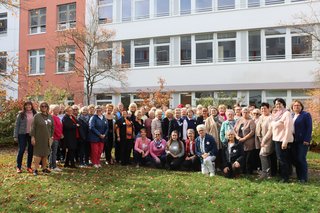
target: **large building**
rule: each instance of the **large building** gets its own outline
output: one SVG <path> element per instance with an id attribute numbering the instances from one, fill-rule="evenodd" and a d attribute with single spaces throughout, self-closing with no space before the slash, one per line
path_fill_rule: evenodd
<path id="1" fill-rule="evenodd" d="M 14 7 L 6 6 L 0 4 L 0 73 L 1 71 L 0 79 L 1 83 L 0 92 L 0 99 L 7 99 L 11 98 L 16 99 L 18 96 L 18 89 L 17 78 L 18 64 L 19 42 L 19 9 Z M 5 79 L 4 81 L 4 76 L 6 76 Z"/>
<path id="2" fill-rule="evenodd" d="M 19 52 L 20 62 L 19 85 L 19 99 L 23 99 L 30 98 L 38 100 L 43 100 L 46 89 L 51 88 L 59 88 L 68 90 L 70 93 L 69 102 L 83 103 L 83 94 L 84 89 L 83 78 L 74 71 L 75 57 L 79 52 L 73 45 L 60 47 L 61 43 L 61 36 L 58 34 L 63 31 L 85 25 L 85 2 L 81 0 L 52 0 L 48 1 L 28 0 L 21 0 L 20 17 L 20 43 Z"/>
<path id="3" fill-rule="evenodd" d="M 258 104 L 262 102 L 270 102 L 276 97 L 284 97 L 289 104 L 294 99 L 307 99 L 306 90 L 314 87 L 314 72 L 318 66 L 313 49 L 314 43 L 310 36 L 290 25 L 297 21 L 294 17 L 298 14 L 310 14 L 312 7 L 316 12 L 319 7 L 319 3 L 300 0 L 116 0 L 87 0 L 87 7 L 97 4 L 100 24 L 100 28 L 111 29 L 115 31 L 114 45 L 122 46 L 122 55 L 114 56 L 115 59 L 119 58 L 123 64 L 127 64 L 130 69 L 128 73 L 128 87 L 122 88 L 115 84 L 110 86 L 117 88 L 118 93 L 111 92 L 108 80 L 95 85 L 94 91 L 96 103 L 109 103 L 128 102 L 138 100 L 136 91 L 157 88 L 157 82 L 160 77 L 166 80 L 166 88 L 174 91 L 171 107 L 177 106 L 179 103 L 196 105 L 199 99 L 205 97 L 212 97 L 216 99 L 232 98 L 236 102 L 243 104 Z"/>

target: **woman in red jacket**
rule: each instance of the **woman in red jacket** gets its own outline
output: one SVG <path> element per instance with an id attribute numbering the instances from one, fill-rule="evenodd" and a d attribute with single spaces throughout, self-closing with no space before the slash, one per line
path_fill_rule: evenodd
<path id="1" fill-rule="evenodd" d="M 201 165 L 200 159 L 198 157 L 195 153 L 195 133 L 193 129 L 188 129 L 187 132 L 187 136 L 188 138 L 185 143 L 185 148 L 186 146 L 185 153 L 185 159 L 182 165 L 183 168 L 187 170 L 200 171 Z"/>

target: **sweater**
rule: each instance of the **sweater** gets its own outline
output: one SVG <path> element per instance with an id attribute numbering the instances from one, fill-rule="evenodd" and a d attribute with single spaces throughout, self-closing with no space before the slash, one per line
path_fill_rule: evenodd
<path id="1" fill-rule="evenodd" d="M 162 138 L 161 143 L 158 148 L 156 145 L 156 144 L 155 140 L 150 143 L 149 148 L 150 155 L 151 155 L 153 159 L 157 159 L 155 158 L 159 157 L 165 153 L 166 143 L 167 142 L 163 139 Z"/>
<path id="2" fill-rule="evenodd" d="M 61 121 L 59 117 L 55 115 L 52 115 L 53 120 L 54 124 L 54 127 L 53 140 L 60 140 L 63 133 L 63 126 Z"/>
<path id="3" fill-rule="evenodd" d="M 138 137 L 135 142 L 134 149 L 136 151 L 140 153 L 143 151 L 145 154 L 146 157 L 149 153 L 149 146 L 151 141 L 149 140 L 151 139 L 145 138 L 145 140 L 142 140 L 142 137 Z"/>
<path id="4" fill-rule="evenodd" d="M 106 138 L 104 139 L 102 139 L 98 136 L 103 135 L 107 136 L 108 130 L 108 123 L 105 117 L 103 115 L 103 117 L 101 120 L 96 114 L 92 116 L 89 121 L 89 130 L 88 141 L 93 142 L 105 142 Z"/>

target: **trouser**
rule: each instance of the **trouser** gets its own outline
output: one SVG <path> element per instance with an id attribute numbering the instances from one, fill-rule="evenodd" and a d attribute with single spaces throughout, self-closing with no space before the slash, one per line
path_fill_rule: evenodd
<path id="1" fill-rule="evenodd" d="M 184 160 L 184 156 L 175 158 L 173 157 L 171 156 L 173 155 L 168 154 L 166 157 L 166 163 L 169 169 L 174 170 L 175 170 L 179 169 Z"/>
<path id="2" fill-rule="evenodd" d="M 251 174 L 253 173 L 252 162 L 252 158 L 253 150 L 249 150 L 251 151 L 244 151 L 244 157 L 243 172 L 245 174 Z"/>
<path id="3" fill-rule="evenodd" d="M 111 154 L 113 146 L 113 137 L 108 137 L 108 138 L 105 143 L 105 153 L 106 161 L 110 162 L 112 158 Z"/>
<path id="4" fill-rule="evenodd" d="M 215 172 L 214 163 L 214 162 L 216 158 L 215 156 L 208 156 L 207 158 L 203 159 L 201 166 L 202 175 L 203 174 L 213 173 Z"/>
<path id="5" fill-rule="evenodd" d="M 121 160 L 121 142 L 120 142 L 116 140 L 115 143 L 115 159 L 117 163 L 118 161 L 118 164 Z"/>
<path id="6" fill-rule="evenodd" d="M 17 166 L 20 170 L 22 166 L 22 163 L 23 157 L 26 147 L 28 147 L 27 152 L 28 152 L 27 163 L 27 168 L 31 168 L 32 161 L 33 155 L 33 147 L 31 143 L 31 136 L 28 134 L 19 134 L 18 137 L 18 147 L 17 162 Z"/>
<path id="7" fill-rule="evenodd" d="M 272 176 L 271 175 L 271 155 L 265 156 L 260 155 L 260 158 L 262 170 L 262 175 L 266 177 Z"/>
<path id="8" fill-rule="evenodd" d="M 89 164 L 90 148 L 90 143 L 86 140 L 82 140 L 84 141 L 80 141 L 80 154 L 79 159 L 80 157 L 80 163 L 79 161 L 80 165 L 82 165 Z"/>
<path id="9" fill-rule="evenodd" d="M 231 165 L 233 164 L 228 164 L 227 166 L 229 169 L 226 173 L 224 172 L 225 177 L 230 178 L 232 178 L 236 177 L 240 175 L 242 169 L 241 168 L 241 164 L 239 168 L 237 168 L 233 166 Z"/>
<path id="10" fill-rule="evenodd" d="M 90 143 L 91 149 L 91 160 L 94 165 L 99 165 L 100 163 L 100 158 L 104 148 L 104 142 L 92 142 Z"/>
<path id="11" fill-rule="evenodd" d="M 166 155 L 165 153 L 162 155 L 157 157 L 160 159 L 160 162 L 155 162 L 157 161 L 153 158 L 152 157 L 151 161 L 154 167 L 159 168 L 164 168 L 164 167 L 166 163 Z"/>
<path id="12" fill-rule="evenodd" d="M 289 180 L 291 162 L 290 160 L 291 144 L 288 144 L 286 149 L 283 150 L 281 147 L 282 146 L 282 142 L 275 142 L 275 148 L 277 156 L 278 162 L 279 160 L 280 168 L 280 172 L 281 178 L 287 181 L 288 180 Z"/>
<path id="13" fill-rule="evenodd" d="M 216 158 L 215 161 L 215 168 L 218 168 L 222 170 L 223 169 L 222 166 L 222 149 L 219 149 L 217 152 Z"/>
<path id="14" fill-rule="evenodd" d="M 53 169 L 57 167 L 56 163 L 57 157 L 57 153 L 59 145 L 59 140 L 53 140 L 51 147 L 51 150 L 49 158 L 49 162 L 50 168 L 54 168 Z"/>
<path id="15" fill-rule="evenodd" d="M 133 148 L 133 139 L 127 139 L 125 140 L 121 140 L 121 163 L 122 165 L 126 165 L 130 163 L 130 158 L 131 152 Z"/>
<path id="16" fill-rule="evenodd" d="M 72 149 L 67 148 L 69 149 L 65 151 L 67 152 L 66 153 L 65 166 L 71 166 L 69 165 L 74 166 L 75 166 L 75 154 L 76 150 Z"/>
<path id="17" fill-rule="evenodd" d="M 190 171 L 200 171 L 201 167 L 201 163 L 199 157 L 195 155 L 195 157 L 193 159 L 189 160 L 184 160 L 182 164 L 183 169 Z"/>
<path id="18" fill-rule="evenodd" d="M 148 162 L 150 161 L 150 157 L 149 155 L 144 157 L 143 159 L 142 154 L 134 150 L 134 158 L 135 162 L 139 164 L 144 165 Z"/>
<path id="19" fill-rule="evenodd" d="M 308 179 L 308 167 L 306 157 L 309 146 L 304 145 L 303 142 L 294 142 L 293 145 L 293 152 L 294 160 L 296 167 L 296 171 L 298 180 L 302 180 L 307 181 Z"/>
<path id="20" fill-rule="evenodd" d="M 252 162 L 253 162 L 252 166 L 253 170 L 257 170 L 262 167 L 259 152 L 260 154 L 260 149 L 254 149 L 252 154 L 253 155 L 252 158 Z"/>

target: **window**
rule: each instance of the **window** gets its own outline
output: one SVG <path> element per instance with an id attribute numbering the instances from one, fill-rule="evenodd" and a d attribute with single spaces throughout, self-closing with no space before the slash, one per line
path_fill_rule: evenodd
<path id="1" fill-rule="evenodd" d="M 196 63 L 212 63 L 213 61 L 213 34 L 201 34 L 195 36 L 196 50 Z"/>
<path id="2" fill-rule="evenodd" d="M 103 43 L 98 45 L 98 63 L 97 61 L 98 68 L 103 69 L 111 69 L 112 67 L 112 43 Z"/>
<path id="3" fill-rule="evenodd" d="M 235 0 L 218 0 L 218 10 L 222 10 L 235 9 Z"/>
<path id="4" fill-rule="evenodd" d="M 212 0 L 196 0 L 196 11 L 199 12 L 211 11 L 212 9 Z"/>
<path id="5" fill-rule="evenodd" d="M 75 67 L 75 48 L 74 46 L 70 46 L 68 47 L 64 47 L 58 48 L 58 66 L 57 64 L 58 69 L 57 72 L 60 73 L 64 72 L 73 71 Z"/>
<path id="6" fill-rule="evenodd" d="M 258 31 L 249 31 L 248 37 L 249 43 L 249 61 L 260 61 L 261 59 L 261 37 L 259 29 Z"/>
<path id="7" fill-rule="evenodd" d="M 274 29 L 267 29 L 265 30 L 266 44 L 266 52 L 267 60 L 272 60 L 285 59 L 285 39 L 286 29 L 282 28 L 276 28 Z"/>
<path id="8" fill-rule="evenodd" d="M 180 0 L 180 15 L 186 14 L 190 14 L 191 12 L 191 0 Z"/>
<path id="9" fill-rule="evenodd" d="M 134 42 L 135 54 L 135 67 L 138 67 L 149 66 L 149 58 L 150 40 L 148 39 L 143 39 L 139 40 L 135 40 Z"/>
<path id="10" fill-rule="evenodd" d="M 46 32 L 46 8 L 40 8 L 42 9 L 37 9 L 29 11 L 30 18 L 29 23 L 29 30 L 30 34 L 34 34 L 39 33 Z"/>
<path id="11" fill-rule="evenodd" d="M 123 41 L 121 45 L 122 46 L 121 55 L 121 61 L 122 67 L 131 67 L 131 42 L 129 41 Z"/>
<path id="12" fill-rule="evenodd" d="M 156 66 L 167 65 L 171 64 L 170 63 L 170 38 L 168 37 L 164 38 L 158 38 L 154 39 L 154 43 L 155 59 Z"/>
<path id="13" fill-rule="evenodd" d="M 274 99 L 277 98 L 283 98 L 285 101 L 287 97 L 287 90 L 267 90 L 266 93 L 266 99 L 267 103 L 268 103 L 272 106 L 274 105 L 273 102 Z"/>
<path id="14" fill-rule="evenodd" d="M 0 35 L 2 34 L 6 34 L 7 32 L 7 13 L 0 13 Z"/>
<path id="15" fill-rule="evenodd" d="M 180 64 L 182 65 L 191 64 L 191 36 L 181 36 L 180 40 Z"/>
<path id="16" fill-rule="evenodd" d="M 98 11 L 99 23 L 111 23 L 113 18 L 113 0 L 98 0 Z"/>
<path id="17" fill-rule="evenodd" d="M 216 98 L 218 101 L 217 105 L 222 104 L 224 104 L 229 107 L 235 106 L 233 105 L 236 104 L 238 99 L 237 98 L 237 91 L 218 91 L 216 92 L 215 93 Z"/>
<path id="18" fill-rule="evenodd" d="M 58 30 L 62 30 L 76 27 L 76 3 L 70 3 L 72 4 L 59 5 L 58 8 Z"/>
<path id="19" fill-rule="evenodd" d="M 149 18 L 149 0 L 134 0 L 135 2 L 135 19 L 142 19 Z"/>
<path id="20" fill-rule="evenodd" d="M 40 49 L 38 50 L 30 50 L 29 53 L 29 73 L 32 74 L 40 74 L 44 73 L 45 69 L 45 49 Z"/>
<path id="21" fill-rule="evenodd" d="M 0 52 L 0 73 L 6 73 L 7 69 L 7 52 Z"/>
<path id="22" fill-rule="evenodd" d="M 271 5 L 280 4 L 284 4 L 285 2 L 285 0 L 265 0 L 265 5 Z"/>
<path id="23" fill-rule="evenodd" d="M 169 16 L 170 6 L 170 1 L 168 0 L 155 0 L 155 15 L 156 17 Z"/>
<path id="24" fill-rule="evenodd" d="M 296 29 L 291 29 L 291 49 L 292 57 L 293 59 L 298 58 L 308 58 L 312 57 L 312 36 L 308 34 L 302 33 L 305 32 L 309 32 L 309 30 L 307 29 L 302 30 Z"/>
<path id="25" fill-rule="evenodd" d="M 262 100 L 262 92 L 258 90 L 253 90 L 249 91 L 249 105 L 251 106 L 260 107 Z"/>
<path id="26" fill-rule="evenodd" d="M 248 0 L 248 8 L 255 7 L 260 7 L 260 0 Z"/>
<path id="27" fill-rule="evenodd" d="M 112 96 L 111 94 L 99 93 L 101 94 L 96 94 L 96 105 L 102 105 L 111 104 L 112 102 Z"/>
<path id="28" fill-rule="evenodd" d="M 236 61 L 236 34 L 235 32 L 232 32 L 228 33 L 218 33 L 218 61 L 221 62 L 229 62 Z"/>
<path id="29" fill-rule="evenodd" d="M 132 17 L 131 10 L 131 0 L 122 0 L 122 21 L 131 21 Z"/>

